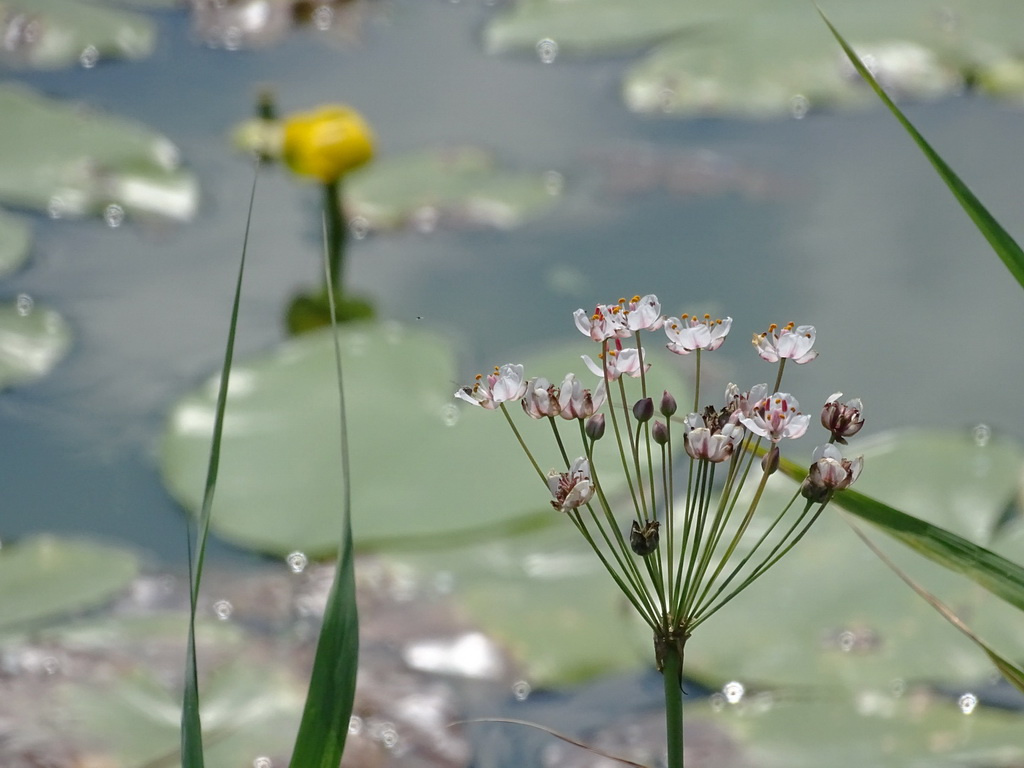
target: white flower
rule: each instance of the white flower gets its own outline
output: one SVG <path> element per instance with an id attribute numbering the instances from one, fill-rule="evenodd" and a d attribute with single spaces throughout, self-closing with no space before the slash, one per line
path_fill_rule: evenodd
<path id="1" fill-rule="evenodd" d="M 674 353 L 684 355 L 699 349 L 709 351 L 717 350 L 724 341 L 731 327 L 732 317 L 714 320 L 706 314 L 703 319 L 683 314 L 681 318 L 671 317 L 666 320 L 665 331 L 670 342 L 666 347 Z"/>
<path id="2" fill-rule="evenodd" d="M 521 403 L 524 411 L 534 419 L 557 416 L 560 412 L 559 399 L 559 389 L 555 387 L 545 378 L 530 379 Z"/>
<path id="3" fill-rule="evenodd" d="M 837 392 L 830 396 L 826 402 L 821 413 L 821 422 L 824 428 L 829 430 L 836 442 L 843 444 L 847 443 L 846 438 L 855 435 L 862 428 L 864 421 L 862 414 L 863 408 L 862 401 L 858 398 L 851 399 L 845 405 L 838 402 L 843 393 Z"/>
<path id="4" fill-rule="evenodd" d="M 773 442 L 778 442 L 784 438 L 798 438 L 806 432 L 811 416 L 800 413 L 798 401 L 791 394 L 778 392 L 765 398 L 751 410 L 750 416 L 741 417 L 740 422 L 754 433 L 763 437 L 767 437 Z"/>
<path id="5" fill-rule="evenodd" d="M 754 334 L 753 343 L 761 358 L 769 362 L 777 362 L 781 359 L 791 359 L 797 364 L 807 363 L 814 359 L 818 353 L 812 349 L 816 336 L 815 327 L 808 325 L 795 327 L 792 322 L 780 329 L 774 324 L 769 327 L 768 331 L 760 334 Z"/>
<path id="6" fill-rule="evenodd" d="M 493 410 L 504 402 L 520 400 L 526 393 L 528 385 L 524 378 L 524 366 L 520 364 L 506 364 L 498 368 L 484 379 L 483 375 L 478 375 L 473 386 L 461 388 L 454 393 L 456 397 L 489 410 Z"/>
<path id="7" fill-rule="evenodd" d="M 649 294 L 642 297 L 634 295 L 628 303 L 625 299 L 620 299 L 619 306 L 627 328 L 633 332 L 644 330 L 656 330 L 662 327 L 666 319 L 660 314 L 661 305 L 657 295 Z"/>
<path id="8" fill-rule="evenodd" d="M 621 343 L 617 343 L 618 349 L 610 349 L 599 357 L 607 369 L 607 380 L 612 381 L 616 380 L 623 374 L 636 378 L 649 369 L 651 364 L 643 364 L 643 354 L 635 348 L 621 348 Z M 605 369 L 599 364 L 586 355 L 582 355 L 582 359 L 589 369 L 596 375 L 605 378 Z"/>
<path id="9" fill-rule="evenodd" d="M 730 458 L 737 444 L 743 439 L 744 429 L 736 424 L 727 422 L 720 424 L 719 417 L 710 407 L 703 418 L 699 413 L 692 413 L 687 416 L 684 423 L 684 446 L 688 455 L 695 459 L 702 459 L 717 463 Z"/>
<path id="10" fill-rule="evenodd" d="M 827 501 L 835 491 L 842 490 L 848 487 L 857 479 L 863 467 L 863 457 L 858 457 L 854 460 L 844 459 L 839 449 L 833 443 L 817 447 L 812 455 L 813 462 L 809 470 L 808 475 L 801 487 L 801 493 L 811 501 L 820 502 Z"/>
<path id="11" fill-rule="evenodd" d="M 594 391 L 584 388 L 579 380 L 570 372 L 563 380 L 558 398 L 558 406 L 560 415 L 566 419 L 587 419 L 600 409 L 606 399 L 606 388 L 603 378 Z"/>
<path id="12" fill-rule="evenodd" d="M 736 384 L 730 383 L 726 389 L 725 400 L 727 407 L 732 407 L 733 412 L 732 421 L 739 421 L 741 417 L 750 417 L 753 413 L 754 408 L 762 402 L 767 394 L 767 383 L 756 385 L 748 392 L 740 392 Z"/>
<path id="13" fill-rule="evenodd" d="M 598 304 L 593 313 L 589 314 L 581 308 L 574 311 L 574 319 L 576 326 L 583 334 L 588 336 L 595 341 L 603 341 L 613 338 L 624 338 L 632 335 L 618 305 L 602 305 Z"/>
<path id="14" fill-rule="evenodd" d="M 548 475 L 549 488 L 554 498 L 551 503 L 555 509 L 565 512 L 575 509 L 589 502 L 593 496 L 595 490 L 590 477 L 588 459 L 581 457 L 575 460 L 567 473 L 562 473 L 552 470 Z"/>

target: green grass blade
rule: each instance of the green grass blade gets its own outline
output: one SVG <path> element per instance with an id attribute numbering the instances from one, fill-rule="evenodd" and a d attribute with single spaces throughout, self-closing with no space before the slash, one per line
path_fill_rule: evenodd
<path id="1" fill-rule="evenodd" d="M 880 86 L 857 55 L 819 8 L 822 18 L 861 77 L 865 80 L 903 126 L 930 162 L 971 219 L 1018 282 L 1024 287 L 1024 251 L 988 211 L 966 185 L 928 143 L 899 109 Z"/>
<path id="2" fill-rule="evenodd" d="M 851 524 L 855 532 L 872 552 L 902 580 L 951 624 L 980 648 L 1006 679 L 1024 694 L 1024 672 L 997 653 L 985 642 L 958 616 L 946 605 L 916 582 L 881 551 L 858 526 Z"/>
<path id="3" fill-rule="evenodd" d="M 851 490 L 840 493 L 833 502 L 849 512 L 871 523 L 926 557 L 969 578 L 1018 609 L 1024 610 L 1024 568 L 988 550 L 942 528 L 900 511 L 869 497 Z"/>
<path id="4" fill-rule="evenodd" d="M 837 494 L 831 503 L 872 524 L 929 559 L 969 578 L 992 593 L 1019 609 L 1024 610 L 1024 568 L 984 548 L 943 529 L 853 490 L 846 490 Z M 780 471 L 799 482 L 807 475 L 806 470 L 787 460 L 780 461 Z"/>
<path id="5" fill-rule="evenodd" d="M 225 408 L 236 333 L 239 307 L 259 164 L 257 160 L 249 204 L 241 254 L 218 393 L 212 442 L 201 511 L 198 526 L 197 542 L 193 557 L 190 533 L 189 542 L 190 612 L 187 645 L 185 679 L 181 725 L 181 755 L 183 768 L 203 768 L 204 764 L 195 645 L 195 619 L 213 500 L 216 488 Z"/>
<path id="6" fill-rule="evenodd" d="M 291 768 L 337 768 L 344 750 L 353 705 L 358 661 L 358 618 L 356 602 L 351 525 L 351 507 L 349 451 L 341 356 L 336 317 L 335 301 L 329 256 L 325 251 L 325 276 L 334 342 L 339 404 L 342 478 L 343 482 L 342 536 L 338 567 L 328 600 L 316 652 L 310 684 L 300 726 L 290 764 Z"/>

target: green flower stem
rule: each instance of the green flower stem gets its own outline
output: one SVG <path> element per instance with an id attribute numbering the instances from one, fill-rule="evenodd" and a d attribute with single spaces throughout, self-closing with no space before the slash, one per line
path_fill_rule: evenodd
<path id="1" fill-rule="evenodd" d="M 500 408 L 520 445 L 524 451 L 536 472 L 546 487 L 548 483 L 546 474 L 541 470 L 534 457 L 527 446 L 518 429 L 514 423 L 504 403 L 500 403 Z"/>
<path id="2" fill-rule="evenodd" d="M 641 511 L 635 490 L 632 477 L 623 446 L 621 434 L 615 407 L 611 395 L 606 358 L 608 350 L 607 340 L 602 343 L 602 351 L 601 358 L 604 369 L 604 378 L 606 390 L 608 397 L 609 411 L 622 465 L 624 476 L 627 482 L 630 496 L 633 501 L 637 520 L 643 522 Z"/>
<path id="3" fill-rule="evenodd" d="M 695 368 L 695 380 L 694 403 L 693 413 L 700 413 L 699 402 L 701 371 L 701 350 L 699 348 L 695 350 L 696 359 Z"/>
<path id="4" fill-rule="evenodd" d="M 700 617 L 707 608 L 725 589 L 737 576 L 756 553 L 788 512 L 799 495 L 799 490 L 789 502 L 777 515 L 770 525 L 758 539 L 748 552 L 721 583 L 710 598 L 705 599 L 715 583 L 710 579 L 695 603 L 697 607 L 694 612 L 694 617 Z M 806 515 L 807 507 L 804 511 L 769 553 L 764 561 L 755 568 L 752 573 L 742 584 L 740 590 L 755 579 L 759 571 L 787 540 Z"/>
<path id="5" fill-rule="evenodd" d="M 569 459 L 562 440 L 554 417 L 548 417 L 551 428 L 562 457 L 567 469 L 572 465 Z"/>
<path id="6" fill-rule="evenodd" d="M 615 555 L 617 561 L 631 583 L 636 589 L 638 595 L 642 594 L 649 604 L 651 616 L 655 615 L 654 603 L 649 591 L 644 587 L 643 579 L 636 565 L 630 546 L 626 541 L 612 512 L 611 507 L 601 485 L 593 457 L 593 442 L 584 440 L 584 444 L 590 466 L 591 476 L 597 498 L 604 513 L 609 528 L 614 532 L 615 546 L 609 541 L 609 547 Z M 581 433 L 585 435 L 585 427 L 580 419 Z M 605 532 L 604 526 L 600 526 L 607 542 L 609 538 Z M 596 519 L 595 523 L 600 524 Z"/>
<path id="7" fill-rule="evenodd" d="M 666 708 L 667 744 L 667 768 L 683 768 L 684 763 L 683 740 L 683 712 L 681 678 L 682 672 L 684 639 L 673 642 L 667 640 L 661 651 L 661 656 Z"/>
<path id="8" fill-rule="evenodd" d="M 607 559 L 585 525 L 578 510 L 574 510 L 569 515 L 578 529 L 622 592 L 644 620 L 654 631 L 658 631 L 658 626 L 655 618 L 655 613 L 652 606 L 641 604 L 640 597 L 645 596 L 645 590 L 637 589 L 635 584 L 627 585 L 618 572 Z M 607 532 L 605 531 L 592 507 L 588 503 L 587 508 L 614 555 L 615 549 L 608 540 Z M 619 559 L 617 554 L 615 559 Z"/>
<path id="9" fill-rule="evenodd" d="M 783 550 L 776 555 L 772 556 L 782 545 L 786 539 L 805 517 L 811 505 L 808 505 L 794 525 L 782 540 L 773 549 L 764 562 L 736 588 L 711 609 L 702 615 L 694 622 L 693 626 L 697 626 L 716 612 L 772 567 L 794 547 L 810 529 L 816 521 L 827 504 L 827 501 L 817 509 L 811 519 L 796 536 L 793 540 L 789 542 Z"/>
<path id="10" fill-rule="evenodd" d="M 630 409 L 626 395 L 625 385 L 621 375 L 618 380 L 626 430 L 635 472 L 636 484 L 635 494 L 639 499 L 639 503 L 642 509 L 642 517 L 639 521 L 645 524 L 650 518 L 643 483 L 643 476 L 640 464 L 639 447 L 640 432 L 639 427 L 634 435 L 630 413 Z M 633 492 L 632 483 L 631 484 L 631 492 Z"/>
<path id="11" fill-rule="evenodd" d="M 323 184 L 323 201 L 327 232 L 326 232 L 329 267 L 330 273 L 333 277 L 333 289 L 338 299 L 342 300 L 345 296 L 344 285 L 344 263 L 346 234 L 347 230 L 343 214 L 341 178 Z"/>
<path id="12" fill-rule="evenodd" d="M 780 387 L 784 369 L 786 361 L 786 358 L 781 358 L 779 362 L 779 367 L 774 387 L 773 392 L 778 392 Z"/>
<path id="13" fill-rule="evenodd" d="M 737 531 L 733 536 L 726 550 L 714 572 L 708 580 L 708 584 L 714 583 L 735 551 L 747 528 L 759 503 L 770 475 L 766 470 L 762 475 L 761 479 L 744 517 Z"/>

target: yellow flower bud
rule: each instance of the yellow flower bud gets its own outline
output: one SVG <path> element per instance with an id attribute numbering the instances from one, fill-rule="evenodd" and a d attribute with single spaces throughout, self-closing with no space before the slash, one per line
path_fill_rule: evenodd
<path id="1" fill-rule="evenodd" d="M 320 107 L 314 111 L 292 115 L 284 121 L 283 160 L 296 174 L 312 177 L 326 183 L 337 181 L 344 174 L 362 165 L 371 159 L 373 154 L 373 138 L 369 128 L 361 116 L 350 108 L 339 105 Z"/>

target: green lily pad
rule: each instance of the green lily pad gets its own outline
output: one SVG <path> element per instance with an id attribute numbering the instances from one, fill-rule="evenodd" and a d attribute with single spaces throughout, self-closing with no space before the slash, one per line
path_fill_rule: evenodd
<path id="1" fill-rule="evenodd" d="M 805 538 L 770 572 L 694 632 L 687 649 L 687 659 L 698 671 L 723 679 L 838 687 L 858 690 L 869 687 L 883 688 L 894 680 L 973 682 L 987 678 L 993 670 L 986 656 L 902 582 L 848 528 L 846 516 L 836 507 L 829 507 Z M 989 435 L 981 440 L 968 434 L 939 430 L 906 430 L 878 436 L 873 442 L 849 447 L 847 455 L 865 454 L 865 467 L 858 489 L 919 517 L 984 540 L 1012 494 L 1020 462 L 1020 445 Z M 1007 658 L 1019 658 L 1019 638 L 1024 631 L 1024 615 L 992 598 L 980 587 L 898 545 L 870 527 L 858 524 L 902 569 L 940 599 Z M 772 519 L 774 511 L 792 496 L 795 485 L 778 476 L 772 480 L 752 527 Z M 745 626 L 757 626 L 756 640 L 736 629 L 736 616 L 741 616 Z"/>
<path id="2" fill-rule="evenodd" d="M 284 757 L 290 753 L 303 703 L 305 684 L 281 667 L 260 662 L 260 674 L 253 675 L 252 659 L 222 666 L 205 682 L 201 707 L 206 743 L 204 750 L 205 763 L 212 768 L 251 765 L 261 756 Z M 111 753 L 115 765 L 151 765 L 176 762 L 180 742 L 180 696 L 149 677 L 137 673 L 100 687 L 93 683 L 69 686 L 65 692 L 68 709 L 68 729 Z"/>
<path id="3" fill-rule="evenodd" d="M 909 429 L 882 433 L 869 440 L 856 441 L 845 453 L 864 456 L 865 468 L 857 483 L 857 490 L 879 499 L 896 508 L 922 518 L 978 543 L 988 543 L 1003 512 L 1015 499 L 1024 463 L 1024 449 L 1019 442 L 1005 435 L 996 434 L 983 425 L 971 430 Z"/>
<path id="4" fill-rule="evenodd" d="M 454 401 L 457 377 L 451 343 L 436 335 L 391 324 L 349 324 L 341 329 L 351 455 L 353 527 L 357 547 L 405 541 L 444 542 L 455 536 L 485 536 L 528 526 L 539 514 L 551 515 L 548 488 L 533 471 L 502 415 Z M 299 549 L 314 557 L 334 553 L 340 534 L 341 485 L 334 354 L 330 330 L 311 332 L 286 343 L 271 353 L 235 367 L 226 412 L 219 478 L 211 526 L 219 535 L 237 544 L 280 555 Z M 188 508 L 195 511 L 201 503 L 217 392 L 211 382 L 174 406 L 162 444 L 161 466 L 166 487 Z M 584 340 L 567 348 L 527 360 L 526 374 L 560 381 L 567 371 L 585 371 L 578 354 L 595 350 Z M 510 409 L 543 471 L 562 464 L 547 425 L 530 419 L 516 406 Z M 650 391 L 659 392 L 672 378 L 664 364 L 649 373 Z M 562 421 L 562 431 L 570 445 L 577 445 L 577 425 Z"/>
<path id="5" fill-rule="evenodd" d="M 484 42 L 487 52 L 496 53 L 537 49 L 539 54 L 544 55 L 542 41 L 553 41 L 558 48 L 553 53 L 606 53 L 635 49 L 692 27 L 698 19 L 722 20 L 723 15 L 713 3 L 679 5 L 665 0 L 635 0 L 627 4 L 612 0 L 521 0 L 507 10 L 495 16 L 484 29 Z"/>
<path id="6" fill-rule="evenodd" d="M 14 303 L 0 304 L 0 388 L 27 383 L 48 374 L 65 356 L 71 345 L 71 331 L 66 322 L 56 311 L 36 305 L 28 296 L 21 296 Z"/>
<path id="7" fill-rule="evenodd" d="M 11 0 L 5 4 L 5 44 L 0 50 L 0 63 L 10 66 L 25 66 L 41 69 L 53 69 L 79 65 L 89 68 L 105 58 L 140 59 L 152 54 L 155 44 L 156 32 L 153 22 L 143 16 L 115 7 L 74 0 Z"/>
<path id="8" fill-rule="evenodd" d="M 965 714 L 955 700 L 933 697 L 924 692 L 898 687 L 866 691 L 854 700 L 829 696 L 825 698 L 766 694 L 746 694 L 735 704 L 718 703 L 719 711 L 708 716 L 711 721 L 728 729 L 744 746 L 755 765 L 808 768 L 826 765 L 838 768 L 861 768 L 868 765 L 880 768 L 958 768 L 968 765 L 1007 766 L 1018 764 L 1024 754 L 1016 735 L 1020 726 L 1020 715 L 977 707 Z"/>
<path id="9" fill-rule="evenodd" d="M 66 614 L 87 610 L 104 604 L 129 586 L 138 573 L 139 563 L 136 554 L 123 549 L 86 541 L 62 539 L 51 536 L 40 536 L 0 548 L 0 593 L 3 597 L 3 609 L 0 613 L 0 629 L 6 630 L 50 620 Z"/>
<path id="10" fill-rule="evenodd" d="M 0 276 L 13 272 L 22 266 L 28 257 L 32 239 L 31 230 L 27 222 L 22 218 L 0 210 Z"/>
<path id="11" fill-rule="evenodd" d="M 553 204 L 560 194 L 560 179 L 557 175 L 502 170 L 490 153 L 476 147 L 461 147 L 445 150 L 434 150 L 381 159 L 354 175 L 346 182 L 347 210 L 351 224 L 356 231 L 394 229 L 407 226 L 426 231 L 433 229 L 439 223 L 465 227 L 489 226 L 504 229 L 513 227 L 526 217 L 537 214 Z"/>
<path id="12" fill-rule="evenodd" d="M 82 109 L 80 105 L 52 100 L 20 85 L 0 84 L 0 113 L 6 117 L 0 123 L 0 202 L 47 212 L 52 218 L 101 214 L 114 226 L 127 215 L 151 215 L 186 220 L 194 216 L 198 203 L 198 185 L 193 175 L 181 168 L 178 149 L 166 138 L 134 122 Z"/>
<path id="13" fill-rule="evenodd" d="M 606 53 L 652 45 L 654 49 L 626 72 L 623 87 L 624 101 L 634 111 L 684 115 L 719 115 L 749 117 L 802 116 L 810 109 L 862 106 L 877 102 L 846 62 L 813 7 L 796 0 L 781 0 L 768 4 L 708 0 L 680 5 L 670 0 L 647 0 L 625 7 L 613 0 L 526 0 L 491 20 L 484 33 L 489 51 L 534 50 L 547 62 L 559 53 Z M 999 98 L 1024 99 L 1024 63 L 1012 33 L 1024 9 L 1009 0 L 935 2 L 931 0 L 907 0 L 896 5 L 879 0 L 870 0 L 832 10 L 826 2 L 824 9 L 893 95 L 917 99 L 938 98 L 961 93 L 968 83 Z"/>
<path id="14" fill-rule="evenodd" d="M 452 586 L 451 598 L 470 620 L 509 649 L 520 663 L 526 680 L 534 687 L 572 684 L 597 675 L 612 674 L 651 666 L 654 662 L 652 633 L 633 610 L 571 522 L 562 515 L 553 515 L 543 529 L 459 547 L 430 548 L 414 552 L 392 552 L 386 557 L 424 578 L 435 578 L 441 573 Z"/>

